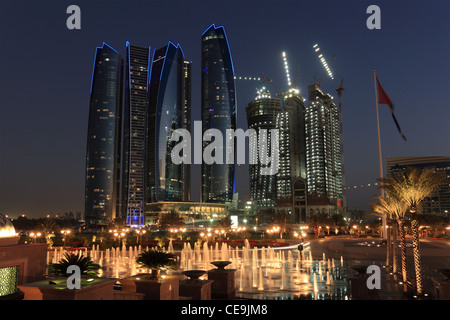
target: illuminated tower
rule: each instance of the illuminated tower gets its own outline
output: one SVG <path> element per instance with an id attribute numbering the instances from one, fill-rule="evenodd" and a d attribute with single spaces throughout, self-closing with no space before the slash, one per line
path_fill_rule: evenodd
<path id="1" fill-rule="evenodd" d="M 343 206 L 343 194 L 341 157 L 340 126 L 338 110 L 337 106 L 332 97 L 328 94 L 324 94 L 318 85 L 314 84 L 309 87 L 309 104 L 306 114 L 307 167 L 308 191 L 309 195 L 308 204 L 318 206 L 322 206 L 321 212 L 326 212 L 330 214 L 342 212 Z"/>
<path id="2" fill-rule="evenodd" d="M 153 59 L 149 90 L 149 100 L 147 130 L 147 138 L 146 199 L 146 203 L 162 201 L 189 201 L 190 165 L 186 164 L 177 165 L 172 162 L 171 157 L 172 148 L 178 143 L 170 140 L 173 131 L 179 129 L 190 129 L 190 63 L 184 60 L 183 52 L 180 45 L 175 46 L 171 41 L 167 46 L 156 50 Z"/>
<path id="3" fill-rule="evenodd" d="M 123 149 L 122 190 L 122 202 L 123 216 L 126 216 L 126 224 L 133 227 L 143 226 L 144 222 L 144 210 L 145 206 L 144 199 L 145 194 L 144 175 L 145 162 L 146 130 L 147 90 L 149 68 L 150 48 L 141 47 L 132 45 L 127 42 L 126 48 L 127 52 L 125 79 L 125 99 L 124 122 Z"/>
<path id="4" fill-rule="evenodd" d="M 225 31 L 223 27 L 217 27 L 213 24 L 202 34 L 201 41 L 202 52 L 201 65 L 201 82 L 202 90 L 201 97 L 202 119 L 203 132 L 209 129 L 217 129 L 221 131 L 223 137 L 226 137 L 226 129 L 236 129 L 236 94 L 235 89 L 233 64 Z M 210 165 L 202 163 L 202 202 L 228 202 L 232 200 L 234 189 L 234 177 L 235 169 L 234 164 L 226 164 L 226 153 L 224 151 L 223 164 L 214 163 Z M 203 142 L 203 151 L 207 145 L 211 142 Z"/>
<path id="5" fill-rule="evenodd" d="M 299 223 L 306 220 L 306 151 L 305 128 L 305 109 L 304 98 L 300 95 L 299 90 L 291 86 L 291 87 L 284 95 L 282 110 L 277 116 L 276 121 L 276 127 L 279 131 L 279 170 L 276 179 L 276 188 L 277 192 L 276 203 L 276 211 L 292 214 L 292 223 Z"/>
<path id="6" fill-rule="evenodd" d="M 123 81 L 123 60 L 119 53 L 104 42 L 102 47 L 96 48 L 91 87 L 89 117 L 86 158 L 85 201 L 85 219 L 88 224 L 95 224 L 104 225 L 107 221 L 116 217 L 118 208 L 120 173 L 121 118 Z"/>
<path id="7" fill-rule="evenodd" d="M 249 103 L 246 109 L 247 119 L 249 129 L 254 129 L 259 136 L 259 129 L 266 129 L 268 133 L 267 149 L 266 152 L 270 155 L 271 138 L 270 129 L 276 129 L 276 123 L 277 117 L 281 111 L 281 100 L 277 98 L 271 98 L 270 93 L 264 86 L 258 93 L 254 100 Z M 277 195 L 276 175 L 265 175 L 261 174 L 261 162 L 259 161 L 255 164 L 249 164 L 249 182 L 251 198 L 258 212 L 267 211 L 274 208 Z M 260 144 L 258 143 L 254 146 L 250 145 L 249 153 L 259 155 Z"/>

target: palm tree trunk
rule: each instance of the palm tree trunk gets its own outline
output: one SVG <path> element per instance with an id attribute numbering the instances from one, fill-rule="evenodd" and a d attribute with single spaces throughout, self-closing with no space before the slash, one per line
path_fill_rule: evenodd
<path id="1" fill-rule="evenodd" d="M 398 271 L 398 249 L 397 238 L 398 226 L 396 221 L 394 219 L 392 224 L 391 222 L 392 229 L 393 241 L 392 259 L 393 272 L 395 275 Z"/>
<path id="2" fill-rule="evenodd" d="M 154 280 L 158 279 L 159 270 L 157 269 L 151 269 L 151 270 L 150 278 L 152 279 L 156 279 Z"/>
<path id="3" fill-rule="evenodd" d="M 391 219 L 389 218 L 387 218 L 386 225 L 387 223 L 386 233 L 387 231 L 386 237 L 387 235 L 387 251 L 386 262 L 386 266 L 389 267 L 391 266 Z"/>
<path id="4" fill-rule="evenodd" d="M 402 218 L 398 219 L 400 235 L 401 249 L 402 270 L 402 274 L 403 282 L 406 283 L 407 281 L 407 262 L 406 257 L 407 259 L 406 252 L 406 242 L 405 238 L 404 219 Z"/>
<path id="5" fill-rule="evenodd" d="M 412 233 L 413 252 L 415 272 L 416 278 L 416 286 L 417 294 L 422 294 L 423 292 L 422 267 L 421 264 L 420 243 L 419 245 L 419 222 L 413 216 L 413 219 L 411 223 Z"/>

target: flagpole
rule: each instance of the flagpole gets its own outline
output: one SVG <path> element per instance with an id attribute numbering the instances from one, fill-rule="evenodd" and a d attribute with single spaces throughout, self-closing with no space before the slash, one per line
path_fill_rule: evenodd
<path id="1" fill-rule="evenodd" d="M 382 161 L 381 144 L 380 133 L 379 118 L 378 97 L 377 90 L 376 73 L 375 68 L 373 69 L 374 73 L 374 84 L 375 94 L 376 108 L 377 130 L 378 144 L 379 166 L 379 174 L 381 179 L 383 179 L 383 168 Z M 383 227 L 383 239 L 387 240 L 386 231 L 386 217 L 384 216 L 382 217 Z M 380 182 L 381 190 L 381 197 L 384 198 L 384 189 L 382 185 L 382 182 Z"/>

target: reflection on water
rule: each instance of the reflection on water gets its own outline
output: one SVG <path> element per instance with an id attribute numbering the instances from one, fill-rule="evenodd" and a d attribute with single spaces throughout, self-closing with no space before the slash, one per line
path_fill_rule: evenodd
<path id="1" fill-rule="evenodd" d="M 241 299 L 282 300 L 345 300 L 348 296 L 348 283 L 346 277 L 345 263 L 342 258 L 338 261 L 326 258 L 324 253 L 322 260 L 313 260 L 309 247 L 305 244 L 305 248 L 300 256 L 296 246 L 281 248 L 252 248 L 246 240 L 243 248 L 230 248 L 225 242 L 219 247 L 218 243 L 213 246 L 208 246 L 205 242 L 202 247 L 196 244 L 193 249 L 188 243 L 182 250 L 174 251 L 170 243 L 167 251 L 177 254 L 178 264 L 178 270 L 164 270 L 163 273 L 170 274 L 179 274 L 183 271 L 197 269 L 208 270 L 215 268 L 210 261 L 232 261 L 225 269 L 235 269 L 236 298 Z M 94 262 L 102 266 L 99 276 L 119 279 L 140 273 L 145 273 L 150 271 L 139 267 L 135 263 L 136 258 L 142 251 L 142 247 L 119 248 L 103 251 L 93 248 L 80 253 L 90 256 Z M 48 255 L 48 263 L 57 262 L 63 255 L 64 251 L 60 250 Z"/>

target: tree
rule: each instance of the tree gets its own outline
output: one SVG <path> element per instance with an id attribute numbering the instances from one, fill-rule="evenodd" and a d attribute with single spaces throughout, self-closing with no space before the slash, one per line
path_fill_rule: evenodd
<path id="1" fill-rule="evenodd" d="M 346 227 L 347 225 L 342 214 L 333 214 L 329 220 L 330 222 L 331 227 L 334 229 L 342 229 Z"/>
<path id="2" fill-rule="evenodd" d="M 54 219 L 49 218 L 45 218 L 42 223 L 41 226 L 43 230 L 44 235 L 46 242 L 50 249 L 51 249 L 53 245 L 53 241 L 52 238 L 56 236 L 55 235 L 54 233 L 58 226 L 57 225 Z"/>
<path id="3" fill-rule="evenodd" d="M 370 204 L 374 211 L 382 216 L 386 217 L 388 221 L 393 221 L 389 224 L 393 227 L 392 233 L 394 236 L 392 257 L 393 255 L 393 273 L 397 273 L 397 221 L 400 229 L 401 246 L 402 268 L 402 273 L 403 281 L 407 282 L 407 272 L 406 249 L 406 244 L 404 226 L 404 219 L 407 207 L 405 203 L 387 191 L 385 197 L 377 196 L 375 197 L 379 202 Z M 388 265 L 391 244 L 390 237 L 391 231 L 388 231 L 387 244 L 387 263 Z"/>
<path id="4" fill-rule="evenodd" d="M 78 255 L 65 253 L 64 256 L 58 263 L 49 265 L 48 267 L 50 275 L 54 275 L 67 276 L 67 268 L 72 265 L 76 265 L 76 266 L 80 267 L 81 274 L 88 275 L 94 275 L 98 274 L 98 270 L 102 267 L 99 265 L 92 262 L 90 257 L 85 257 L 82 255 Z"/>
<path id="5" fill-rule="evenodd" d="M 232 223 L 231 218 L 227 216 L 227 217 L 222 218 L 221 220 L 217 221 L 216 226 L 216 227 L 224 230 L 225 231 L 225 235 L 226 237 L 226 233 L 230 228 L 231 230 Z"/>
<path id="6" fill-rule="evenodd" d="M 443 175 L 435 173 L 433 169 L 426 169 L 408 168 L 407 170 L 393 175 L 383 180 L 383 187 L 390 192 L 394 194 L 407 205 L 411 214 L 411 226 L 413 245 L 413 253 L 416 278 L 416 288 L 418 294 L 423 294 L 423 288 L 421 258 L 419 242 L 419 222 L 417 219 L 418 208 L 420 203 L 427 197 L 443 182 L 445 178 Z"/>
<path id="7" fill-rule="evenodd" d="M 175 255 L 170 253 L 162 252 L 164 251 L 150 249 L 150 250 L 145 251 L 138 256 L 136 260 L 137 264 L 144 267 L 151 269 L 151 279 L 158 279 L 158 273 L 161 268 L 176 269 L 176 264 Z"/>
<path id="8" fill-rule="evenodd" d="M 114 228 L 120 230 L 124 228 L 126 228 L 126 218 L 124 217 L 117 217 L 110 223 L 109 227 Z"/>
<path id="9" fill-rule="evenodd" d="M 280 238 L 282 239 L 283 232 L 284 233 L 290 232 L 289 231 L 289 229 L 291 229 L 288 223 L 289 221 L 290 223 L 290 216 L 284 212 L 279 212 L 281 213 L 277 213 L 272 217 L 272 221 L 274 225 L 279 227 L 280 228 L 279 233 L 280 231 Z"/>
<path id="10" fill-rule="evenodd" d="M 159 229 L 164 230 L 166 230 L 172 228 L 177 228 L 184 227 L 185 223 L 184 224 L 184 220 L 178 212 L 171 210 L 173 211 L 171 211 L 167 213 L 161 213 L 159 217 L 158 226 L 159 224 Z"/>
<path id="11" fill-rule="evenodd" d="M 217 221 L 216 225 L 219 229 L 220 228 L 227 230 L 231 228 L 232 222 L 230 217 L 224 217 L 224 218 L 218 221 Z"/>
<path id="12" fill-rule="evenodd" d="M 317 227 L 325 226 L 331 224 L 331 223 L 330 219 L 326 213 L 319 213 L 311 216 L 310 227 L 313 228 L 317 228 L 318 230 L 318 234 L 320 237 L 320 229 Z"/>

